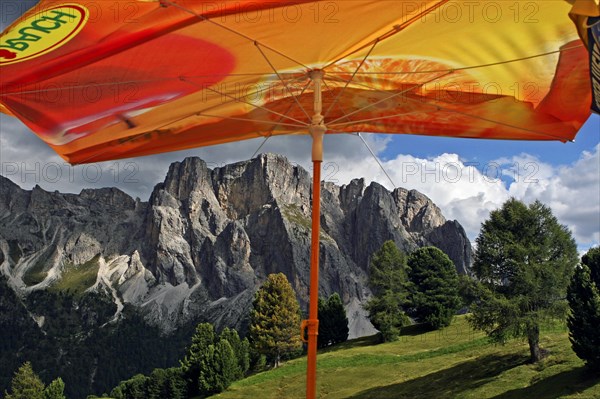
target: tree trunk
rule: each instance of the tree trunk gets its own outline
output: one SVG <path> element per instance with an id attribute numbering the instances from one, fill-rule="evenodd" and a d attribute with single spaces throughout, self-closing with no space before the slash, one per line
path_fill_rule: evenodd
<path id="1" fill-rule="evenodd" d="M 278 368 L 280 365 L 280 355 L 278 352 L 277 354 L 274 361 L 274 368 Z"/>
<path id="2" fill-rule="evenodd" d="M 539 345 L 539 327 L 537 324 L 532 326 L 528 330 L 528 340 L 530 351 L 530 355 L 531 355 L 530 359 L 531 363 L 536 363 L 542 359 L 542 354 Z"/>

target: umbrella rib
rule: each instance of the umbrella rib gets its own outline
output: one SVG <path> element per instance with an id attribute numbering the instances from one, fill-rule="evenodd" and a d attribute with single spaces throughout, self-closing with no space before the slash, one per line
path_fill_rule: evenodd
<path id="1" fill-rule="evenodd" d="M 447 69 L 427 70 L 414 71 L 392 72 L 389 71 L 385 72 L 357 72 L 356 75 L 402 75 L 425 74 L 439 72 L 443 72 L 465 70 L 475 69 L 494 66 L 516 62 L 522 61 L 535 58 L 542 57 L 576 49 L 584 46 L 579 44 L 558 50 L 547 52 L 525 57 L 485 64 L 476 65 L 464 67 L 452 68 Z M 339 75 L 346 74 L 346 72 L 337 71 L 339 72 L 328 72 L 328 75 Z"/>
<path id="2" fill-rule="evenodd" d="M 496 125 L 500 125 L 511 128 L 531 133 L 542 136 L 548 137 L 559 140 L 564 142 L 566 138 L 555 135 L 534 130 L 527 128 L 514 125 L 504 122 L 498 121 L 483 117 L 466 113 L 459 111 L 446 108 L 441 106 L 431 104 L 423 103 L 426 105 L 436 107 L 438 110 L 457 114 L 476 119 L 491 123 Z M 408 99 L 411 101 L 416 101 L 418 100 Z"/>
<path id="3" fill-rule="evenodd" d="M 327 90 L 326 92 L 329 94 L 333 94 L 331 89 L 329 87 L 326 80 L 324 78 L 323 83 Z M 339 104 L 339 101 L 338 104 L 337 104 L 339 108 L 344 115 L 343 119 L 344 118 L 347 117 L 347 113 L 345 109 Z"/>
<path id="4" fill-rule="evenodd" d="M 371 148 L 366 141 L 359 132 L 355 134 L 362 140 L 362 141 L 383 172 L 387 177 L 392 185 L 392 187 L 396 188 L 397 187 L 391 177 L 383 166 L 379 159 Z"/>
<path id="5" fill-rule="evenodd" d="M 288 126 L 292 127 L 301 128 L 306 127 L 303 125 L 295 124 L 278 122 L 270 121 L 259 120 L 259 121 L 247 118 L 231 117 L 216 115 L 206 114 L 202 112 L 198 112 L 188 116 L 188 117 L 193 115 L 206 117 L 219 118 L 225 120 L 233 120 L 246 122 L 250 122 L 260 124 L 265 124 L 279 126 L 279 125 L 284 126 Z"/>
<path id="6" fill-rule="evenodd" d="M 258 153 L 261 149 L 272 136 L 273 131 L 278 127 L 276 126 L 282 125 L 282 123 L 281 123 L 283 119 L 281 116 L 278 122 L 273 124 L 273 126 L 263 141 L 253 154 L 251 158 L 249 159 L 253 159 Z M 300 94 L 300 97 L 310 85 L 310 80 L 303 88 Z M 290 104 L 285 112 L 286 115 L 290 110 L 291 110 L 293 105 L 291 104 Z M 295 126 L 290 124 L 285 124 L 289 126 Z"/>
<path id="7" fill-rule="evenodd" d="M 266 92 L 271 88 L 268 87 L 260 88 L 260 85 L 259 88 L 253 91 L 247 91 L 245 95 L 241 96 L 243 98 L 252 96 Z M 228 91 L 224 91 L 221 93 L 227 94 L 234 93 L 237 91 L 233 90 L 229 90 Z M 298 78 L 290 80 L 293 82 L 301 80 L 305 78 Z M 185 76 L 184 76 L 181 78 L 189 78 Z"/>
<path id="8" fill-rule="evenodd" d="M 232 33 L 250 41 L 254 43 L 259 43 L 258 41 L 250 37 L 245 34 L 224 25 L 218 23 L 206 17 L 199 14 L 188 8 L 174 2 L 170 0 L 161 0 L 161 3 L 166 3 L 171 5 L 183 11 L 195 16 L 201 20 L 215 25 Z M 266 48 L 293 62 L 302 66 L 307 69 L 311 69 L 309 67 L 302 63 L 275 49 L 271 47 L 264 44 L 260 43 L 262 45 Z"/>
<path id="9" fill-rule="evenodd" d="M 70 89 L 88 88 L 91 86 L 95 87 L 114 86 L 131 84 L 150 83 L 160 82 L 174 80 L 181 80 L 181 76 L 170 77 L 151 79 L 146 79 L 108 82 L 92 82 L 84 84 L 70 85 L 66 85 L 59 87 L 52 87 L 43 89 L 3 92 L 0 92 L 0 96 L 5 96 L 19 94 L 29 94 L 53 92 Z M 224 74 L 218 74 L 196 75 L 185 76 L 185 78 L 199 78 L 219 76 L 233 77 L 234 76 L 263 76 L 269 73 L 267 72 L 263 73 L 246 73 Z"/>
<path id="10" fill-rule="evenodd" d="M 530 56 L 492 63 L 449 69 L 428 70 L 418 71 L 390 72 L 356 72 L 355 75 L 400 75 L 423 74 L 438 72 L 446 72 L 475 69 L 500 65 L 551 55 L 568 51 L 583 47 L 582 43 L 576 45 L 567 47 L 562 49 Z M 58 91 L 68 89 L 87 88 L 91 84 L 83 84 L 79 85 L 66 85 L 62 87 L 53 87 L 45 89 L 17 91 L 4 92 L 0 92 L 0 96 L 5 96 L 17 94 L 31 94 Z M 102 86 L 121 85 L 141 83 L 148 83 L 172 80 L 180 80 L 181 76 L 164 78 L 151 79 L 93 83 L 94 86 L 98 87 Z M 216 74 L 196 75 L 186 76 L 189 78 L 194 78 L 216 76 L 263 76 L 269 74 L 266 72 L 262 73 L 244 73 L 222 74 Z M 346 72 L 328 72 L 328 76 L 346 74 Z M 279 72 L 280 75 L 286 74 Z"/>
<path id="11" fill-rule="evenodd" d="M 341 96 L 344 92 L 348 86 L 353 80 L 357 73 L 364 64 L 367 59 L 374 49 L 379 42 L 379 40 L 375 40 L 373 44 L 367 53 L 363 58 L 348 81 L 337 95 L 332 103 L 328 108 L 324 115 L 324 119 L 328 116 L 333 107 L 337 104 Z"/>
<path id="12" fill-rule="evenodd" d="M 272 114 L 278 115 L 285 118 L 298 123 L 303 126 L 308 126 L 308 124 L 296 119 L 277 112 L 256 104 L 253 104 L 250 102 L 236 98 L 224 92 L 207 87 L 202 87 L 202 88 L 212 92 L 218 94 L 225 96 L 235 101 L 239 101 L 246 104 L 251 106 L 265 111 Z M 202 86 L 188 80 L 184 77 L 182 77 L 181 80 L 198 87 Z"/>
<path id="13" fill-rule="evenodd" d="M 328 123 L 333 124 L 340 120 L 361 112 L 372 107 L 396 97 L 400 96 L 406 93 L 424 85 L 432 82 L 443 77 L 453 73 L 453 70 L 448 72 L 424 82 L 415 85 L 407 89 L 402 90 L 376 102 L 368 105 L 364 107 L 358 109 L 348 114 L 343 117 L 338 118 Z"/>
<path id="14" fill-rule="evenodd" d="M 407 101 L 417 102 L 424 105 L 437 108 L 438 111 L 443 111 L 450 112 L 463 115 L 469 117 L 482 120 L 488 122 L 501 125 L 519 130 L 525 131 L 539 135 L 549 137 L 562 141 L 565 139 L 562 137 L 521 127 L 513 125 L 503 122 L 495 121 L 488 118 L 481 117 L 458 111 L 434 104 L 429 103 L 409 98 L 411 97 L 405 97 Z M 374 90 L 370 87 L 370 86 L 358 83 L 355 83 L 357 85 Z M 330 123 L 334 124 L 337 121 L 343 119 L 343 116 Z M 378 89 L 373 89 L 382 93 L 388 93 Z M 354 113 L 359 112 L 365 108 L 352 112 Z M 431 82 L 425 82 L 419 85 L 421 85 Z M 361 121 L 356 122 L 350 121 L 356 123 L 361 123 Z M 350 123 L 345 123 L 344 125 L 352 124 Z M 404 94 L 402 93 L 396 93 L 399 94 Z M 385 99 L 381 101 L 388 100 Z M 371 105 L 378 104 L 375 103 Z M 434 80 L 438 78 L 432 79 Z"/>
<path id="15" fill-rule="evenodd" d="M 436 10 L 446 3 L 451 0 L 440 0 L 439 2 L 431 6 L 431 7 L 420 12 L 401 24 L 394 25 L 392 29 L 375 39 L 371 42 L 367 43 L 352 51 L 344 55 L 329 63 L 321 69 L 325 69 L 354 54 L 368 47 L 372 44 L 386 39 L 400 32 L 405 29 L 409 26 L 414 22 L 428 14 Z"/>
<path id="16" fill-rule="evenodd" d="M 423 113 L 423 111 L 415 111 L 409 112 L 401 113 L 390 115 L 381 116 L 353 121 L 341 123 L 337 123 L 329 126 L 339 128 L 345 126 L 356 124 L 364 123 L 368 122 L 394 118 L 408 115 L 415 114 Z M 433 106 L 431 103 L 427 105 Z M 439 106 L 437 110 L 440 110 Z"/>
<path id="17" fill-rule="evenodd" d="M 267 135 L 269 136 L 266 136 L 260 145 L 253 154 L 250 158 L 251 159 L 252 159 L 256 156 L 263 146 L 264 146 L 271 136 L 272 135 Z"/>
<path id="18" fill-rule="evenodd" d="M 564 141 L 564 138 L 559 136 L 548 133 L 538 131 L 514 125 L 504 122 L 494 120 L 480 116 L 474 115 L 467 113 L 447 108 L 436 104 L 432 104 L 425 101 L 416 100 L 406 96 L 406 100 L 419 103 L 431 107 L 435 107 L 437 111 L 443 111 L 457 114 L 480 120 L 494 124 L 501 125 L 535 134 L 542 136 L 549 137 L 556 139 L 560 141 Z"/>
<path id="19" fill-rule="evenodd" d="M 300 94 L 300 96 L 303 95 L 303 94 L 310 85 L 312 83 L 309 81 L 303 88 Z M 284 115 L 288 115 L 286 114 L 292 109 L 293 105 L 291 103 L 288 107 L 288 108 L 284 113 Z M 277 126 L 277 124 L 273 126 L 270 133 L 271 135 Z M 281 116 L 278 122 L 278 125 L 283 119 Z"/>
<path id="20" fill-rule="evenodd" d="M 288 84 L 286 82 L 282 77 L 279 72 L 272 63 L 261 48 L 259 43 L 255 41 L 254 44 L 255 46 L 272 69 L 279 79 L 284 86 L 286 90 L 291 96 L 294 100 L 298 106 L 306 116 L 309 121 L 311 120 L 311 116 L 307 112 L 301 104 L 298 99 L 294 94 L 289 88 Z"/>

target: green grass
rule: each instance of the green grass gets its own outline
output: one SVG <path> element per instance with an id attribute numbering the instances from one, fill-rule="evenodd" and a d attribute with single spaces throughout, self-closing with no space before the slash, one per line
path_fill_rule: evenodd
<path id="1" fill-rule="evenodd" d="M 440 331 L 422 332 L 417 325 L 407 329 L 397 342 L 377 345 L 374 337 L 361 338 L 318 353 L 318 398 L 389 399 L 451 399 L 455 398 L 474 399 L 511 399 L 600 398 L 600 377 L 588 375 L 582 361 L 572 352 L 564 325 L 551 324 L 542 332 L 541 345 L 549 354 L 541 363 L 533 365 L 528 363 L 529 350 L 524 340 L 514 340 L 503 346 L 491 344 L 483 334 L 470 329 L 464 316 L 460 316 L 450 327 Z M 254 375 L 233 384 L 229 390 L 215 397 L 223 399 L 256 398 L 303 398 L 305 394 L 305 357 L 288 362 L 278 369 Z"/>
<path id="2" fill-rule="evenodd" d="M 22 280 L 27 286 L 32 286 L 37 284 L 43 281 L 47 276 L 47 272 L 45 269 L 49 257 L 51 256 L 55 249 L 53 246 L 50 246 L 39 256 L 35 264 L 28 269 L 23 275 Z"/>
<path id="3" fill-rule="evenodd" d="M 302 227 L 305 229 L 311 229 L 311 219 L 303 214 L 296 204 L 286 204 L 282 206 L 282 212 L 286 219 L 293 223 Z"/>
<path id="4" fill-rule="evenodd" d="M 79 265 L 67 264 L 60 279 L 54 283 L 49 288 L 50 291 L 68 291 L 76 295 L 80 295 L 87 289 L 93 285 L 96 281 L 99 268 L 99 254 L 87 262 Z"/>
<path id="5" fill-rule="evenodd" d="M 46 259 L 40 259 L 31 267 L 27 271 L 23 276 L 22 281 L 28 286 L 32 286 L 37 284 L 43 281 L 47 277 L 47 272 L 43 269 L 46 263 Z"/>
<path id="6" fill-rule="evenodd" d="M 311 218 L 305 216 L 297 205 L 293 204 L 286 204 L 282 206 L 282 213 L 285 218 L 289 221 L 306 230 L 311 231 L 312 222 Z M 329 241 L 333 241 L 333 239 L 326 233 L 322 227 L 320 229 L 320 238 Z"/>

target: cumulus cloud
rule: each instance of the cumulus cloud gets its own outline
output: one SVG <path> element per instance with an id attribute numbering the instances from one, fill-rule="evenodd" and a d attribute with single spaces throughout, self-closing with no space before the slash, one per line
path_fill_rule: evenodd
<path id="1" fill-rule="evenodd" d="M 210 168 L 220 167 L 226 164 L 249 159 L 260 149 L 260 153 L 271 152 L 284 155 L 293 163 L 311 170 L 311 138 L 305 135 L 274 137 L 263 143 L 264 138 L 157 155 L 74 166 L 69 165 L 20 122 L 16 119 L 0 114 L 0 174 L 10 179 L 24 188 L 29 189 L 37 185 L 49 191 L 57 190 L 63 192 L 78 193 L 83 188 L 94 188 L 110 186 L 118 187 L 132 196 L 147 200 L 154 186 L 163 181 L 170 164 L 191 156 L 198 157 L 206 161 Z M 325 151 L 330 159 L 324 165 L 324 178 L 335 181 L 340 164 L 362 162 L 369 154 L 361 140 L 353 135 L 337 135 L 325 139 Z M 365 139 L 374 151 L 383 151 L 390 139 L 384 136 L 371 135 Z"/>
<path id="2" fill-rule="evenodd" d="M 487 219 L 491 211 L 499 208 L 511 196 L 528 203 L 539 200 L 549 206 L 559 221 L 571 230 L 580 247 L 586 248 L 600 243 L 600 144 L 591 151 L 583 152 L 579 160 L 570 165 L 552 165 L 529 154 L 522 154 L 481 164 L 462 159 L 456 154 L 442 154 L 429 158 L 419 158 L 409 155 L 401 154 L 382 163 L 392 182 L 372 158 L 367 154 L 350 162 L 339 154 L 328 158 L 335 164 L 336 172 L 330 179 L 340 184 L 347 184 L 352 178 L 363 177 L 368 181 L 375 181 L 391 189 L 395 186 L 418 190 L 428 196 L 440 207 L 447 218 L 458 220 L 463 226 L 472 242 L 477 237 L 482 222 Z M 379 142 L 379 151 L 385 146 L 386 142 Z"/>
<path id="3" fill-rule="evenodd" d="M 537 199 L 550 206 L 560 222 L 570 227 L 581 248 L 600 243 L 600 175 L 599 144 L 591 151 L 582 153 L 580 159 L 570 165 L 554 166 L 528 154 L 524 154 L 480 164 L 462 158 L 458 155 L 446 153 L 428 158 L 420 158 L 404 154 L 382 161 L 385 174 L 357 135 L 332 135 L 325 138 L 326 159 L 323 165 L 322 179 L 345 185 L 353 179 L 363 177 L 368 182 L 375 181 L 391 189 L 398 187 L 418 190 L 432 199 L 442 210 L 447 219 L 460 221 L 472 242 L 478 234 L 481 224 L 492 210 L 499 208 L 508 198 L 513 197 L 529 203 Z M 16 119 L 0 115 L 0 173 L 24 188 L 30 189 L 37 184 L 46 190 L 77 193 L 83 188 L 115 186 L 135 197 L 147 200 L 154 186 L 163 181 L 169 165 L 188 156 L 196 156 L 204 159 L 212 169 L 229 163 L 248 159 L 260 148 L 260 152 L 272 152 L 284 155 L 292 162 L 310 170 L 311 139 L 307 136 L 274 137 L 264 143 L 259 139 L 172 153 L 72 167 L 67 164 Z M 390 142 L 389 136 L 364 134 L 364 139 L 376 155 L 383 153 Z"/>
<path id="4" fill-rule="evenodd" d="M 523 176 L 522 172 L 509 187 L 508 191 L 510 195 L 529 203 L 537 199 L 550 206 L 559 220 L 570 228 L 578 242 L 583 245 L 598 245 L 600 238 L 600 143 L 593 150 L 583 152 L 579 160 L 571 165 L 565 165 L 554 167 L 533 157 L 525 155 L 515 157 L 510 161 L 514 164 L 522 165 L 526 162 L 533 166 L 528 170 L 529 176 Z"/>

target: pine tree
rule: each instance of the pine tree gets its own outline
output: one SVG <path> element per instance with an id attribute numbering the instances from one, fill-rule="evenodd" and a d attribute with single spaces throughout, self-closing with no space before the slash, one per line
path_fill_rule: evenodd
<path id="1" fill-rule="evenodd" d="M 51 382 L 44 390 L 44 399 L 67 399 L 64 395 L 64 391 L 65 385 L 62 379 L 59 377 Z"/>
<path id="2" fill-rule="evenodd" d="M 347 341 L 349 332 L 348 323 L 348 319 L 341 299 L 338 293 L 334 293 L 326 300 L 319 298 L 319 314 L 318 347 L 324 347 Z"/>
<path id="3" fill-rule="evenodd" d="M 459 292 L 459 278 L 454 264 L 445 253 L 435 247 L 423 247 L 412 253 L 408 259 L 409 277 L 411 284 L 410 304 L 412 309 L 412 316 L 425 323 L 434 329 L 438 329 L 449 325 L 454 315 L 461 305 L 461 300 Z"/>
<path id="4" fill-rule="evenodd" d="M 260 289 L 256 292 L 251 313 L 250 334 L 250 342 L 258 352 L 265 354 L 274 367 L 278 367 L 281 359 L 293 353 L 300 351 L 302 346 L 300 334 L 300 308 L 293 289 L 283 273 L 269 275 Z"/>
<path id="5" fill-rule="evenodd" d="M 600 247 L 590 248 L 582 258 L 582 264 L 587 265 L 590 270 L 590 277 L 597 287 L 600 287 Z"/>
<path id="6" fill-rule="evenodd" d="M 407 267 L 405 254 L 399 250 L 393 241 L 386 241 L 379 250 L 374 253 L 371 262 L 369 280 L 369 285 L 374 295 L 364 308 L 368 311 L 371 323 L 380 331 L 382 342 L 394 341 L 399 336 L 401 327 L 408 325 L 410 321 L 403 309 L 407 302 Z"/>
<path id="7" fill-rule="evenodd" d="M 187 385 L 181 368 L 167 368 L 166 383 L 166 399 L 188 399 Z"/>
<path id="8" fill-rule="evenodd" d="M 149 378 L 147 387 L 148 399 L 164 399 L 168 398 L 167 379 L 167 371 L 164 369 L 154 369 L 150 375 Z"/>
<path id="9" fill-rule="evenodd" d="M 197 325 L 194 335 L 192 337 L 192 343 L 181 363 L 181 367 L 182 371 L 188 380 L 190 393 L 193 395 L 198 393 L 198 380 L 202 368 L 206 367 L 208 347 L 213 346 L 216 340 L 216 336 L 213 325 L 209 323 L 202 323 Z"/>
<path id="10" fill-rule="evenodd" d="M 202 362 L 198 382 L 200 393 L 204 396 L 209 396 L 223 391 L 234 381 L 238 370 L 238 364 L 237 359 L 231 346 L 228 341 L 224 339 L 220 339 L 215 345 L 209 345 Z"/>
<path id="11" fill-rule="evenodd" d="M 599 331 L 600 323 L 600 246 L 589 250 L 582 258 L 582 263 L 576 270 L 569 286 L 567 297 L 571 311 L 567 321 L 569 332 L 569 336 L 573 349 L 577 356 L 584 360 L 589 368 L 600 372 L 600 335 Z"/>
<path id="12" fill-rule="evenodd" d="M 548 317 L 564 317 L 567 311 L 566 292 L 570 278 L 578 261 L 576 245 L 569 230 L 564 226 L 560 225 L 549 208 L 537 201 L 528 206 L 514 198 L 504 203 L 501 209 L 492 211 L 488 220 L 484 222 L 478 239 L 473 271 L 481 283 L 479 298 L 472 306 L 469 320 L 473 327 L 484 331 L 493 339 L 501 343 L 511 337 L 527 337 L 529 345 L 532 363 L 539 361 L 542 356 L 539 344 L 539 326 L 542 319 Z"/>
<path id="13" fill-rule="evenodd" d="M 16 371 L 11 382 L 11 393 L 5 393 L 5 399 L 44 399 L 44 385 L 40 378 L 35 373 L 33 370 L 30 362 L 26 362 Z"/>
<path id="14" fill-rule="evenodd" d="M 147 390 L 149 377 L 139 374 L 138 374 L 128 380 L 124 381 L 120 383 L 122 393 L 124 398 L 129 399 L 148 399 L 148 394 Z"/>
<path id="15" fill-rule="evenodd" d="M 233 350 L 237 360 L 238 368 L 235 375 L 235 379 L 241 379 L 246 374 L 249 369 L 250 361 L 249 347 L 249 343 L 248 339 L 244 338 L 243 340 L 239 338 L 238 332 L 232 329 L 226 328 L 221 332 L 220 338 L 225 340 L 229 342 Z"/>

